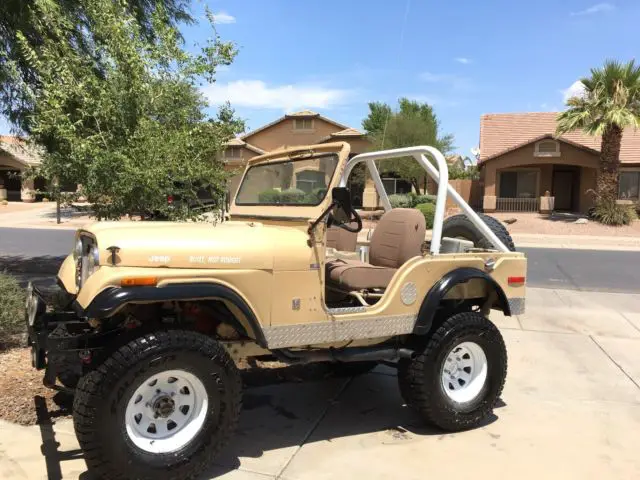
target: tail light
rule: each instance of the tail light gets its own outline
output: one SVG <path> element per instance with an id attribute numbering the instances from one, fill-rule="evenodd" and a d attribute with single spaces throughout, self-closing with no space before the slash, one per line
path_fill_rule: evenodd
<path id="1" fill-rule="evenodd" d="M 508 285 L 514 287 L 516 287 L 521 286 L 525 284 L 525 277 L 523 276 L 511 276 L 509 277 L 508 278 Z"/>
<path id="2" fill-rule="evenodd" d="M 167 198 L 167 202 L 169 205 L 173 204 L 174 198 L 172 195 L 168 195 Z"/>

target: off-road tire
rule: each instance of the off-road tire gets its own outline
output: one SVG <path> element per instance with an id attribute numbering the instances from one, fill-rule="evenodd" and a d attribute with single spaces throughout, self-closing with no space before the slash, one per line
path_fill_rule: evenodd
<path id="1" fill-rule="evenodd" d="M 482 425 L 491 414 L 504 386 L 507 370 L 507 353 L 501 334 L 495 325 L 479 313 L 473 312 L 462 312 L 454 315 L 448 319 L 424 342 L 424 346 L 412 360 L 407 359 L 399 361 L 398 376 L 400 391 L 406 403 L 413 409 L 427 422 L 447 431 L 458 431 L 470 429 Z M 479 394 L 470 402 L 463 404 L 456 403 L 447 396 L 442 385 L 441 376 L 444 363 L 448 354 L 454 347 L 463 342 L 474 342 L 482 348 L 487 360 L 487 378 Z"/>
<path id="2" fill-rule="evenodd" d="M 378 362 L 372 361 L 366 361 L 364 362 L 332 362 L 328 363 L 328 369 L 334 377 L 344 378 L 345 377 L 352 377 L 366 374 L 375 368 L 378 364 Z"/>
<path id="3" fill-rule="evenodd" d="M 81 378 L 76 390 L 73 407 L 74 427 L 88 467 L 95 476 L 111 479 L 190 479 L 196 477 L 209 466 L 236 429 L 241 407 L 241 379 L 239 371 L 222 345 L 210 337 L 195 332 L 176 330 L 169 330 L 146 334 L 117 349 L 97 368 Z M 125 412 L 130 398 L 138 386 L 149 376 L 172 369 L 187 370 L 201 381 L 207 393 L 208 405 L 204 423 L 193 439 L 177 451 L 163 454 L 148 453 L 134 445 L 125 429 Z"/>
<path id="4" fill-rule="evenodd" d="M 460 214 L 446 218 L 443 223 L 442 237 L 462 238 L 473 242 L 475 247 L 480 248 L 491 249 L 495 248 L 482 234 L 474 224 L 464 215 Z M 505 226 L 499 221 L 493 217 L 483 214 L 478 214 L 484 222 L 511 252 L 516 250 L 513 240 Z"/>

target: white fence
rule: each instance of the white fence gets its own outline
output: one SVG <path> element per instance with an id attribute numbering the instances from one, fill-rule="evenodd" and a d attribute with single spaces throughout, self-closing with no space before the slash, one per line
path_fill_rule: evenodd
<path id="1" fill-rule="evenodd" d="M 499 198 L 496 199 L 496 211 L 501 212 L 538 212 L 540 208 L 540 198 Z"/>

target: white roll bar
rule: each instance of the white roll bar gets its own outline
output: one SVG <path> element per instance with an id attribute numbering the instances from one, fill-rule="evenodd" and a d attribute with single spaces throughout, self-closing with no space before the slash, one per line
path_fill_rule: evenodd
<path id="1" fill-rule="evenodd" d="M 448 182 L 448 169 L 446 161 L 441 152 L 434 147 L 426 146 L 417 146 L 359 154 L 355 156 L 348 161 L 340 181 L 340 186 L 345 187 L 350 174 L 354 167 L 359 163 L 366 162 L 369 171 L 384 209 L 388 212 L 392 208 L 375 163 L 376 160 L 404 157 L 413 157 L 425 170 L 438 185 L 436 204 L 430 249 L 431 255 L 439 255 L 442 236 L 442 227 L 444 219 L 447 194 L 456 202 L 466 216 L 497 249 L 506 252 L 510 251 L 455 190 Z M 437 169 L 429 162 L 425 155 L 431 156 L 437 164 Z"/>

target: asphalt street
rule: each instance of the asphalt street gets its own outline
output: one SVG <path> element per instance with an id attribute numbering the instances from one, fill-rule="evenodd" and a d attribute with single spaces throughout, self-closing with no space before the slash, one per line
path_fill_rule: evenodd
<path id="1" fill-rule="evenodd" d="M 634 293 L 640 293 L 640 252 L 530 248 L 521 248 L 528 256 L 528 285 L 534 287 L 595 291 Z M 74 232 L 69 230 L 0 228 L 0 269 L 23 274 L 54 274 L 60 262 L 72 249 Z"/>

